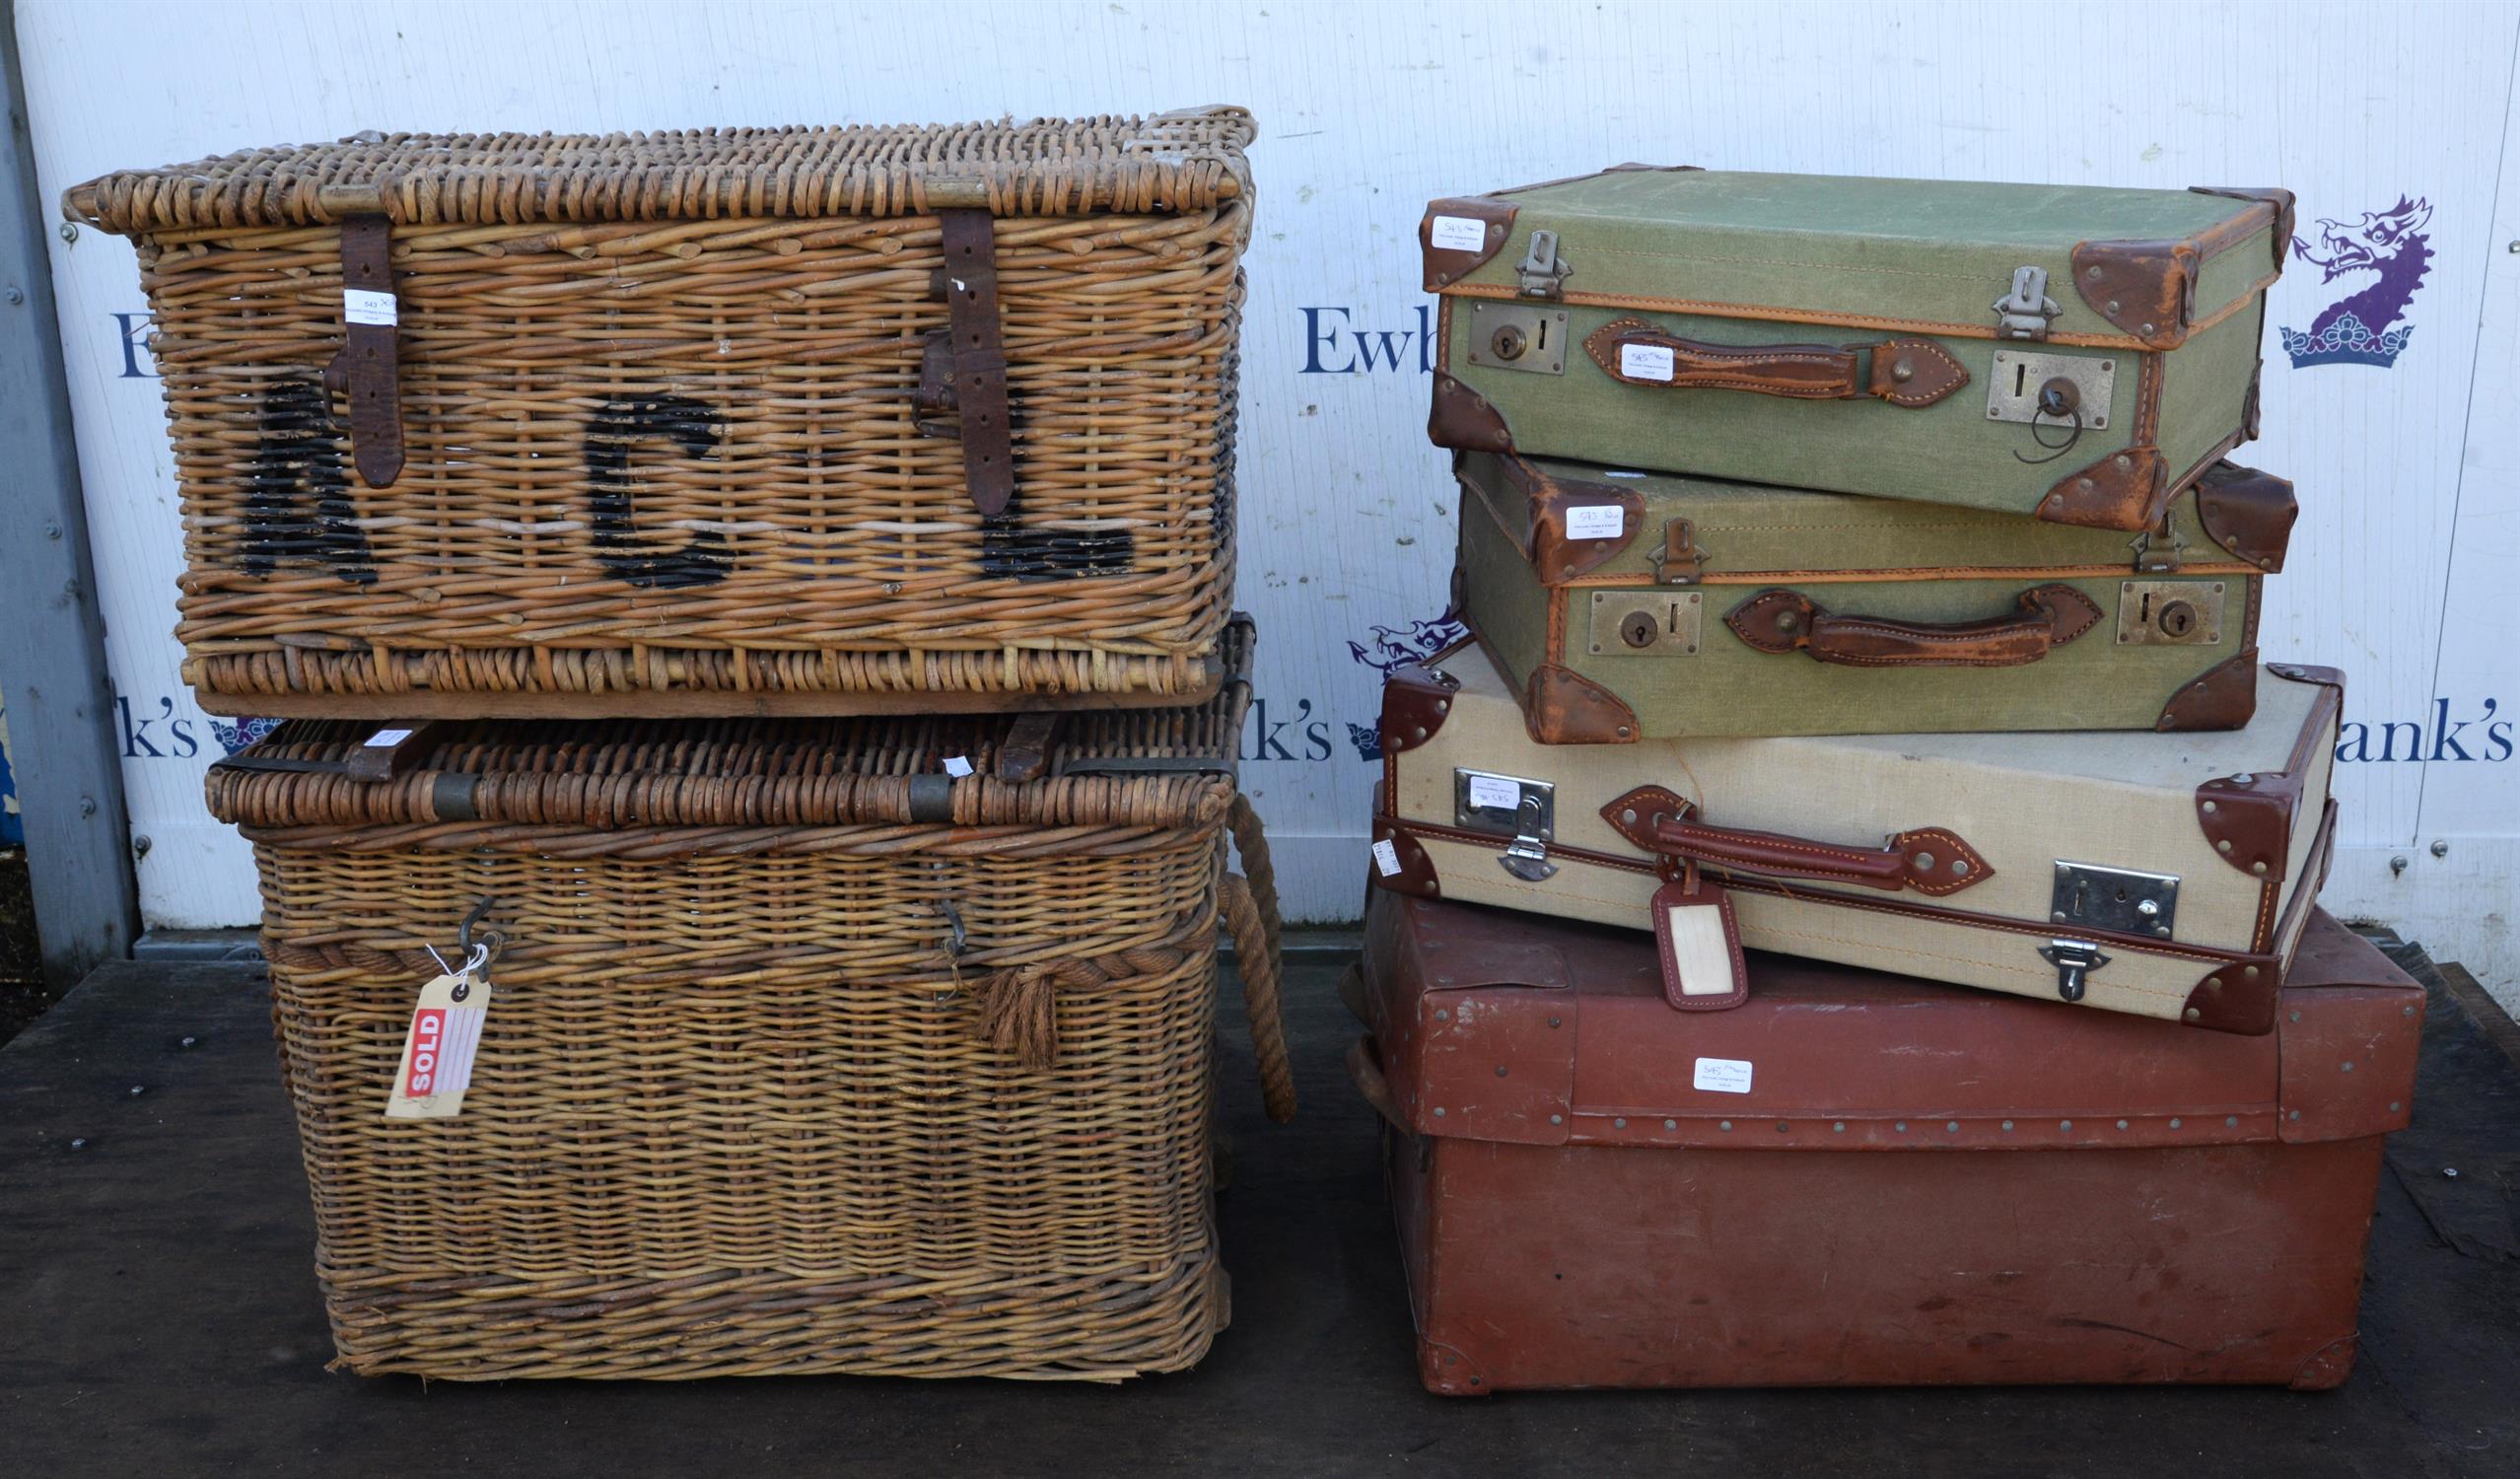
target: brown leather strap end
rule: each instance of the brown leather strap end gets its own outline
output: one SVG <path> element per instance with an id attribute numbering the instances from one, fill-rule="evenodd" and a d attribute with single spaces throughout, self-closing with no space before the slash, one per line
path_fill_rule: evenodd
<path id="1" fill-rule="evenodd" d="M 344 345 L 322 374 L 327 389 L 347 400 L 353 462 L 370 487 L 390 487 L 403 468 L 406 455 L 399 401 L 398 369 L 398 304 L 390 264 L 390 223 L 384 215 L 357 215 L 343 222 L 340 246 L 344 297 Z"/>
<path id="2" fill-rule="evenodd" d="M 1900 338 L 1886 341 L 1872 348 L 1865 392 L 1896 405 L 1911 408 L 1926 406 L 1939 402 L 1970 383 L 1970 373 L 1960 361 L 1930 339 Z"/>
<path id="3" fill-rule="evenodd" d="M 1014 495 L 1015 485 L 1006 364 L 1003 348 L 993 219 L 986 209 L 953 208 L 937 211 L 942 233 L 953 374 L 952 394 L 959 411 L 967 487 L 975 508 L 986 518 L 1002 514 Z"/>

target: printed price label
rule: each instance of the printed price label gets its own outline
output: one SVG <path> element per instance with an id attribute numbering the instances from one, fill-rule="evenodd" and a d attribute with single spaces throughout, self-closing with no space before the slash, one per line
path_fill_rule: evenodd
<path id="1" fill-rule="evenodd" d="M 1754 1063 L 1744 1060 L 1732 1060 L 1701 1057 L 1696 1059 L 1693 1077 L 1693 1088 L 1700 1091 L 1745 1093 L 1751 1092 Z"/>
<path id="2" fill-rule="evenodd" d="M 398 322 L 396 296 L 392 293 L 356 289 L 344 289 L 344 317 L 351 324 L 392 326 Z"/>
<path id="3" fill-rule="evenodd" d="M 944 760 L 944 769 L 948 776 L 957 778 L 970 776 L 973 772 L 973 766 L 966 757 L 952 756 Z"/>
<path id="4" fill-rule="evenodd" d="M 1622 344 L 1620 350 L 1621 375 L 1632 379 L 1670 383 L 1674 376 L 1673 352 L 1669 347 L 1634 344 Z"/>
<path id="5" fill-rule="evenodd" d="M 1437 214 L 1434 219 L 1430 231 L 1430 242 L 1438 249 L 1462 251 L 1477 251 L 1485 247 L 1487 233 L 1486 223 L 1473 218 Z"/>
<path id="6" fill-rule="evenodd" d="M 1372 855 L 1380 876 L 1387 878 L 1397 875 L 1402 869 L 1395 846 L 1391 840 L 1376 840 L 1372 845 Z"/>
<path id="7" fill-rule="evenodd" d="M 414 731 L 408 729 L 385 729 L 374 733 L 365 742 L 365 747 L 388 747 L 399 744 L 408 740 Z"/>
<path id="8" fill-rule="evenodd" d="M 1500 809 L 1509 811 L 1518 810 L 1521 798 L 1521 786 L 1513 780 L 1488 775 L 1474 773 L 1468 779 L 1469 799 L 1472 806 L 1479 809 Z"/>
<path id="9" fill-rule="evenodd" d="M 1618 505 L 1570 507 L 1566 513 L 1566 527 L 1568 537 L 1575 539 L 1616 538 L 1624 531 L 1624 508 Z"/>

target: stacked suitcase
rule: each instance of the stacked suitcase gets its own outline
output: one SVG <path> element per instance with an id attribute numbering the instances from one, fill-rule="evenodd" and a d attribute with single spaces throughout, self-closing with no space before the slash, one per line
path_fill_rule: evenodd
<path id="1" fill-rule="evenodd" d="M 254 843 L 281 1053 L 315 1209 L 318 1276 L 344 1369 L 453 1378 L 853 1373 L 1105 1379 L 1195 1365 L 1229 1309 L 1212 1209 L 1216 941 L 1235 936 L 1270 1113 L 1294 1111 L 1275 1005 L 1277 908 L 1259 825 L 1233 782 L 1253 633 L 1231 610 L 1233 414 L 1250 115 L 1216 107 L 1151 117 L 915 128 L 723 130 L 596 137 L 375 135 L 106 176 L 68 193 L 72 218 L 137 239 L 184 504 L 184 672 L 207 710 L 292 720 L 211 772 L 210 807 Z"/>
<path id="2" fill-rule="evenodd" d="M 2346 1373 L 2380 1136 L 2405 1121 L 2419 1013 L 2413 985 L 2315 907 L 2335 829 L 2328 788 L 2344 680 L 2330 669 L 2259 662 L 2257 614 L 2295 515 L 2289 484 L 2225 459 L 2256 433 L 2262 304 L 2291 242 L 2285 191 L 2138 191 L 1766 176 L 1634 167 L 1429 206 L 1420 236 L 1441 321 L 1430 429 L 1462 485 L 1455 601 L 1474 639 L 1387 679 L 1356 1079 L 1381 1111 L 1426 1382 L 1446 1393 L 1556 1385 L 2196 1380 L 2335 1384 Z"/>

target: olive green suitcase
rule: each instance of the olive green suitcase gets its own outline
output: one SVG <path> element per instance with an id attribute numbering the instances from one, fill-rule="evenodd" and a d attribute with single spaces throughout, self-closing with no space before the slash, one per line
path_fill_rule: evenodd
<path id="1" fill-rule="evenodd" d="M 1625 742 L 1662 737 L 2011 731 L 2237 729 L 2256 706 L 2256 623 L 2265 574 L 2280 569 L 2296 504 L 2285 480 L 2222 462 L 2172 501 L 2163 528 L 2135 536 L 1943 505 L 1870 499 L 1463 452 L 1458 609 L 1512 684 L 1533 739 L 1544 743 Z"/>
<path id="2" fill-rule="evenodd" d="M 1421 226 L 1427 290 L 1442 295 L 1430 434 L 1445 448 L 1565 458 L 1789 486 L 2001 510 L 2072 525 L 2138 530 L 2154 525 L 2171 495 L 2255 433 L 2265 289 L 2276 279 L 2291 242 L 2292 196 L 2282 189 L 2178 191 L 1787 176 L 1624 166 L 1597 175 L 1430 205 Z"/>

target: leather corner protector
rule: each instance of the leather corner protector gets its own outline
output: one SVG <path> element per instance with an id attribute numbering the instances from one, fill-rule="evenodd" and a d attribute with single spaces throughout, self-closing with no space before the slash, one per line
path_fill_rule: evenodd
<path id="1" fill-rule="evenodd" d="M 1385 873 L 1377 860 L 1372 869 L 1372 883 L 1388 891 L 1430 899 L 1440 898 L 1439 880 L 1431 859 L 1416 838 L 1393 817 L 1380 816 L 1375 819 L 1372 840 L 1376 849 L 1388 843 L 1399 866 L 1396 872 Z"/>
<path id="2" fill-rule="evenodd" d="M 2258 652 L 2251 648 L 2217 665 L 2175 691 L 2161 709 L 2154 728 L 2159 733 L 2238 730 L 2246 725 L 2255 711 Z"/>
<path id="3" fill-rule="evenodd" d="M 1448 1396 L 1491 1395 L 1492 1389 L 1486 1385 L 1475 1365 L 1457 1348 L 1424 1337 L 1420 1339 L 1419 1362 L 1422 1384 L 1430 1393 Z"/>
<path id="4" fill-rule="evenodd" d="M 1966 387 L 1972 378 L 1965 365 L 1938 344 L 1928 339 L 1893 338 L 1872 347 L 1866 388 L 1869 393 L 1898 406 L 1915 408 L 1932 405 Z"/>
<path id="5" fill-rule="evenodd" d="M 2244 443 L 2259 440 L 2262 427 L 2262 397 L 2264 362 L 2262 356 L 2253 367 L 2251 377 L 2244 395 L 2240 432 L 2240 440 Z"/>
<path id="6" fill-rule="evenodd" d="M 2101 241 L 2077 243 L 2070 253 L 2076 292 L 2095 313 L 2148 349 L 2163 350 L 2179 347 L 2187 337 L 2201 253 L 2193 241 Z"/>
<path id="7" fill-rule="evenodd" d="M 2162 459 L 2156 447 L 2134 445 L 2058 481 L 2037 507 L 2035 515 L 2046 522 L 2135 532 L 2155 525 L 2168 496 Z"/>
<path id="8" fill-rule="evenodd" d="M 1418 233 L 1424 260 L 1424 290 L 1434 294 L 1468 275 L 1496 255 L 1506 244 L 1519 207 L 1495 197 L 1450 197 L 1430 202 Z M 1437 246 L 1434 239 L 1435 225 L 1438 217 L 1464 218 L 1480 222 L 1484 230 L 1484 244 L 1476 249 Z"/>
<path id="9" fill-rule="evenodd" d="M 1380 744 L 1385 755 L 1403 753 L 1427 742 L 1443 726 L 1459 682 L 1435 669 L 1417 664 L 1394 669 L 1385 678 L 1380 719 Z"/>
<path id="10" fill-rule="evenodd" d="M 1557 664 L 1543 663 L 1535 668 L 1529 679 L 1524 706 L 1527 731 L 1535 741 L 1546 744 L 1633 743 L 1639 740 L 1637 716 L 1629 706 L 1605 688 Z"/>
<path id="11" fill-rule="evenodd" d="M 2281 963 L 2270 955 L 2228 962 L 2206 976 L 2190 992 L 2179 1021 L 2188 1025 L 2244 1035 L 2264 1035 L 2275 1029 Z"/>
<path id="12" fill-rule="evenodd" d="M 1445 372 L 1435 372 L 1429 430 L 1430 439 L 1438 447 L 1493 453 L 1510 453 L 1514 447 L 1505 421 L 1489 400 Z"/>
<path id="13" fill-rule="evenodd" d="M 2222 859 L 2233 868 L 2266 881 L 2280 881 L 2285 876 L 2289 849 L 2304 783 L 2299 776 L 2283 772 L 2259 772 L 2212 778 L 2197 786 L 2195 800 L 2201 829 Z"/>
<path id="14" fill-rule="evenodd" d="M 2332 667 L 2296 664 L 2275 664 L 2266 669 L 2275 676 L 2287 680 L 2313 683 L 2335 688 L 2342 699 L 2345 684 L 2345 676 L 2342 670 Z"/>
<path id="15" fill-rule="evenodd" d="M 2190 192 L 2213 196 L 2265 203 L 2275 208 L 2272 253 L 2275 268 L 2279 274 L 2287 259 L 2296 222 L 2296 197 L 2293 191 L 2279 187 L 2229 187 L 2190 186 Z"/>
<path id="16" fill-rule="evenodd" d="M 1641 852 L 1651 853 L 1659 851 L 1655 836 L 1660 823 L 1667 818 L 1686 818 L 1695 814 L 1695 806 L 1666 788 L 1647 784 L 1613 799 L 1600 809 L 1599 813 L 1607 824 L 1625 840 Z"/>
<path id="17" fill-rule="evenodd" d="M 1530 554 L 1538 580 L 1548 586 L 1591 573 L 1633 544 L 1645 522 L 1645 501 L 1642 491 L 1607 484 L 1552 478 L 1518 458 L 1505 458 L 1505 465 L 1524 488 L 1532 510 Z M 1614 505 L 1622 512 L 1617 536 L 1575 539 L 1568 534 L 1568 516 L 1571 509 L 1596 510 Z"/>
<path id="18" fill-rule="evenodd" d="M 2268 573 L 2281 572 L 2291 531 L 2299 513 L 2292 483 L 2287 479 L 2223 460 L 2205 471 L 2195 485 L 2198 516 L 2208 536 L 2234 555 Z"/>
<path id="19" fill-rule="evenodd" d="M 1980 852 L 1955 833 L 1939 826 L 1904 831 L 1890 838 L 1887 845 L 1900 851 L 1908 866 L 1905 886 L 1914 891 L 1937 897 L 1955 893 L 1991 879 L 1996 873 Z"/>
<path id="20" fill-rule="evenodd" d="M 2359 1331 L 2330 1342 L 2305 1361 L 2288 1383 L 2288 1389 L 2295 1391 L 2320 1391 L 2331 1390 L 2343 1385 L 2349 1376 L 2358 1353 Z"/>

